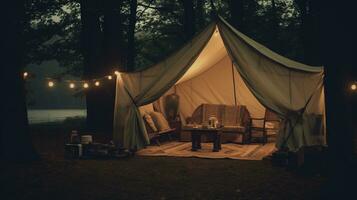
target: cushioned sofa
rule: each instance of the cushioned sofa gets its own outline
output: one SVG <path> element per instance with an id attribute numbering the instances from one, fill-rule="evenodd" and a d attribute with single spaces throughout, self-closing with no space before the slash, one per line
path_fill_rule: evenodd
<path id="1" fill-rule="evenodd" d="M 221 142 L 224 143 L 230 142 L 237 143 L 247 143 L 249 140 L 250 116 L 249 112 L 246 107 L 247 106 L 241 105 L 236 106 L 217 104 L 202 104 L 197 107 L 193 113 L 191 118 L 186 120 L 190 123 L 203 124 L 208 124 L 209 118 L 213 116 L 217 118 L 219 124 L 223 124 L 223 132 L 221 138 Z M 180 137 L 180 141 L 191 141 L 191 135 L 189 131 L 182 131 Z M 203 137 L 202 140 L 207 142 L 211 139 Z"/>

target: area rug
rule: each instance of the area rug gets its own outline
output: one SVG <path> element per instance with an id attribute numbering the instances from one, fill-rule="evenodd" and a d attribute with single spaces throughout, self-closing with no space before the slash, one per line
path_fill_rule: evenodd
<path id="1" fill-rule="evenodd" d="M 254 160 L 261 160 L 265 157 L 272 154 L 275 150 L 275 143 L 259 144 L 252 144 L 242 145 L 230 143 L 222 144 L 222 149 L 218 152 L 212 152 L 213 144 L 211 143 L 201 143 L 202 149 L 195 151 L 191 151 L 191 142 L 169 142 L 163 144 L 160 146 L 149 146 L 143 149 L 139 150 L 136 154 L 140 156 L 162 156 L 185 157 L 190 157 L 207 158 L 218 159 L 227 158 L 231 159 Z"/>

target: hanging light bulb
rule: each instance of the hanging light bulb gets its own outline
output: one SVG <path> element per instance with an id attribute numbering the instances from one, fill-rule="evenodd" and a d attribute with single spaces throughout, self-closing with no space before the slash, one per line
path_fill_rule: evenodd
<path id="1" fill-rule="evenodd" d="M 355 83 L 353 83 L 353 85 L 352 83 L 350 87 L 352 91 L 356 91 L 357 89 L 357 84 Z"/>
<path id="2" fill-rule="evenodd" d="M 23 75 L 24 78 L 27 78 L 28 76 L 28 72 L 24 72 Z"/>
<path id="3" fill-rule="evenodd" d="M 112 80 L 112 76 L 110 75 L 106 77 L 109 79 L 107 80 Z"/>
<path id="4" fill-rule="evenodd" d="M 69 86 L 71 89 L 75 88 L 75 84 L 74 83 L 70 83 Z"/>
<path id="5" fill-rule="evenodd" d="M 100 82 L 99 81 L 95 81 L 95 86 L 98 86 L 96 87 L 100 86 Z"/>
<path id="6" fill-rule="evenodd" d="M 53 81 L 49 81 L 48 84 L 49 87 L 54 87 L 54 82 Z"/>
<path id="7" fill-rule="evenodd" d="M 120 73 L 120 72 L 116 70 L 114 73 L 114 74 L 118 76 Z"/>
<path id="8" fill-rule="evenodd" d="M 84 83 L 83 85 L 83 89 L 84 87 L 85 89 L 89 87 L 89 84 L 88 83 Z"/>

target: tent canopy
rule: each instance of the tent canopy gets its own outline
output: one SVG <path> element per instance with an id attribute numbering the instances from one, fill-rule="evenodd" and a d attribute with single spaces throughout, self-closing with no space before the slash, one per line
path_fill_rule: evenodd
<path id="1" fill-rule="evenodd" d="M 115 108 L 114 115 L 114 141 L 127 148 L 140 148 L 149 143 L 144 123 L 139 111 L 138 107 L 151 103 L 170 93 L 174 92 L 180 96 L 179 111 L 183 120 L 190 116 L 196 107 L 203 103 L 215 103 L 231 105 L 246 105 L 252 117 L 263 117 L 266 108 L 275 111 L 283 120 L 283 125 L 279 133 L 279 137 L 277 141 L 277 147 L 286 146 L 292 150 L 296 150 L 305 145 L 318 145 L 325 144 L 325 114 L 323 76 L 323 67 L 313 67 L 296 62 L 277 54 L 249 38 L 235 29 L 219 16 L 216 21 L 207 26 L 202 32 L 195 36 L 192 40 L 166 59 L 153 66 L 142 71 L 131 73 L 122 73 L 117 79 Z"/>

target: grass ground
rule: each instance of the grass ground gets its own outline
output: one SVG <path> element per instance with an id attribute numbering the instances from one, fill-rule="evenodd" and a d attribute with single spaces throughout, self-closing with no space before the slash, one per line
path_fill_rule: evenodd
<path id="1" fill-rule="evenodd" d="M 281 167 L 272 166 L 269 161 L 248 161 L 221 159 L 217 160 L 209 159 L 161 157 L 135 157 L 118 160 L 67 160 L 63 158 L 63 145 L 69 133 L 69 127 L 56 125 L 38 126 L 32 128 L 34 144 L 42 156 L 41 160 L 30 163 L 1 163 L 1 199 L 83 199 L 87 200 L 96 199 L 220 199 L 320 199 L 321 189 L 327 179 L 323 176 L 314 174 L 302 175 L 293 171 L 289 171 Z"/>

